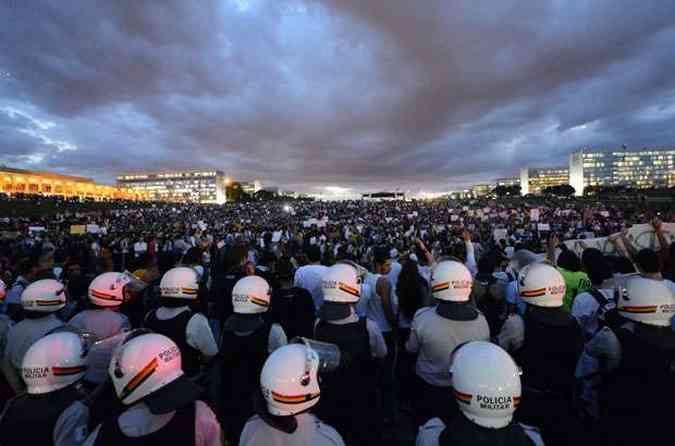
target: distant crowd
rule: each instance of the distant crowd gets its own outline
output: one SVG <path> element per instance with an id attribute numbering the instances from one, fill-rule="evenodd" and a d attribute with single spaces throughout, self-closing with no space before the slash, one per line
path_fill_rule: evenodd
<path id="1" fill-rule="evenodd" d="M 470 444 L 623 445 L 654 438 L 653 444 L 674 443 L 675 383 L 675 243 L 673 203 L 605 202 L 569 198 L 382 201 L 267 201 L 219 205 L 124 202 L 85 202 L 25 195 L 2 201 L 8 212 L 0 215 L 0 400 L 0 446 L 24 443 L 70 445 L 159 443 L 213 445 Z"/>

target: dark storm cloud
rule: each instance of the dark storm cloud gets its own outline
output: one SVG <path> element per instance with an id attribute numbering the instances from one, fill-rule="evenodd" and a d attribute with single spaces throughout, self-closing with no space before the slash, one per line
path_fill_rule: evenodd
<path id="1" fill-rule="evenodd" d="M 343 0 L 297 1 L 232 0 L 190 2 L 106 2 L 8 1 L 0 4 L 0 161 L 35 168 L 53 169 L 111 180 L 118 171 L 217 165 L 236 177 L 306 189 L 323 184 L 358 187 L 444 188 L 515 173 L 524 165 L 564 164 L 569 152 L 583 146 L 666 145 L 675 143 L 675 85 L 673 49 L 675 42 L 675 3 L 658 1 L 505 1 L 480 4 L 472 1 Z"/>

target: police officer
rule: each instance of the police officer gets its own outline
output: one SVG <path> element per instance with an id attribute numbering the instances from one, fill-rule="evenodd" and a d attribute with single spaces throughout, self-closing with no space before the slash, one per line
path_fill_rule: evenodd
<path id="1" fill-rule="evenodd" d="M 0 442 L 3 446 L 22 445 L 52 445 L 55 424 L 61 413 L 65 409 L 74 401 L 82 398 L 84 394 L 80 383 L 87 368 L 87 345 L 79 335 L 71 332 L 61 332 L 48 335 L 36 341 L 25 354 L 22 365 L 22 376 L 28 391 L 9 401 L 0 419 Z"/>
<path id="2" fill-rule="evenodd" d="M 449 420 L 444 417 L 431 419 L 421 428 L 417 437 L 417 446 L 437 446 L 454 445 L 458 446 L 489 445 L 528 446 L 544 445 L 536 429 L 513 422 L 514 414 L 521 401 L 521 388 L 520 371 L 511 357 L 500 347 L 488 342 L 480 341 L 473 341 L 459 347 L 453 354 L 450 369 L 454 397 L 460 409 L 460 414 Z"/>
<path id="3" fill-rule="evenodd" d="M 128 408 L 118 416 L 114 416 L 98 425 L 86 438 L 85 446 L 102 445 L 119 446 L 143 444 L 173 444 L 203 446 L 222 445 L 220 425 L 208 405 L 199 399 L 202 390 L 186 377 L 181 367 L 181 353 L 176 343 L 161 334 L 145 333 L 141 330 L 130 334 L 117 350 L 110 363 L 109 372 L 117 397 Z"/>
<path id="4" fill-rule="evenodd" d="M 281 446 L 307 445 L 326 446 L 343 446 L 344 442 L 337 431 L 321 421 L 311 411 L 320 400 L 321 392 L 319 381 L 319 372 L 323 373 L 333 367 L 328 365 L 314 347 L 296 344 L 282 347 L 271 354 L 265 363 L 260 378 L 261 393 L 257 398 L 257 414 L 246 423 L 239 442 L 240 446 L 274 445 Z"/>
<path id="5" fill-rule="evenodd" d="M 160 283 L 161 307 L 148 313 L 145 319 L 145 326 L 155 332 L 168 337 L 178 345 L 181 350 L 182 358 L 182 369 L 189 376 L 193 376 L 199 373 L 200 369 L 201 359 L 214 357 L 218 351 L 217 344 L 215 340 L 207 318 L 203 314 L 193 312 L 189 306 L 197 301 L 199 288 L 198 273 L 191 267 L 176 267 L 166 272 Z"/>
<path id="6" fill-rule="evenodd" d="M 53 279 L 42 279 L 28 285 L 21 295 L 21 303 L 25 319 L 10 328 L 7 337 L 7 342 L 3 367 L 7 380 L 17 393 L 24 387 L 20 379 L 23 357 L 33 343 L 47 334 L 63 326 L 63 321 L 58 317 L 57 312 L 66 306 L 66 297 L 64 285 Z"/>
<path id="7" fill-rule="evenodd" d="M 578 433 L 576 422 L 571 415 L 575 381 L 574 372 L 584 345 L 583 333 L 576 319 L 563 308 L 563 299 L 565 295 L 565 280 L 555 267 L 544 263 L 533 263 L 520 270 L 518 280 L 519 297 L 528 305 L 523 315 L 514 314 L 507 319 L 496 339 L 497 343 L 511 353 L 516 361 L 523 370 L 524 376 L 523 380 L 525 400 L 521 413 L 522 419 L 529 424 L 540 426 L 547 444 L 571 444 Z"/>
<path id="8" fill-rule="evenodd" d="M 586 347 L 586 352 L 598 360 L 603 368 L 603 381 L 599 393 L 600 416 L 603 437 L 608 445 L 634 445 L 645 441 L 644 427 L 648 425 L 648 435 L 660 444 L 674 444 L 673 414 L 675 410 L 675 335 L 670 326 L 675 307 L 675 297 L 663 281 L 640 277 L 635 277 L 628 280 L 625 285 L 617 290 L 617 304 L 618 318 L 607 317 L 608 324 L 599 331 Z"/>
<path id="9" fill-rule="evenodd" d="M 128 274 L 113 272 L 107 272 L 98 276 L 90 283 L 87 294 L 90 305 L 90 309 L 83 310 L 71 319 L 67 324 L 85 332 L 94 334 L 99 339 L 108 338 L 131 328 L 128 318 L 118 311 L 125 300 L 126 286 L 130 281 L 134 280 L 132 276 Z"/>
<path id="10" fill-rule="evenodd" d="M 286 334 L 280 325 L 272 322 L 268 312 L 270 306 L 271 292 L 268 283 L 260 276 L 247 276 L 239 280 L 235 285 L 232 292 L 232 301 L 234 313 L 225 321 L 221 343 L 220 354 L 222 365 L 222 398 L 220 402 L 222 406 L 223 425 L 231 442 L 236 443 L 248 418 L 254 414 L 251 397 L 259 386 L 258 379 L 264 363 L 270 353 L 287 343 Z"/>
<path id="11" fill-rule="evenodd" d="M 315 338 L 320 341 L 338 345 L 345 359 L 345 363 L 339 373 L 325 378 L 324 397 L 318 412 L 319 416 L 343 434 L 348 444 L 376 444 L 381 430 L 381 420 L 376 388 L 376 358 L 383 359 L 388 352 L 382 335 L 376 324 L 372 321 L 357 315 L 354 306 L 359 300 L 361 290 L 358 267 L 352 264 L 340 263 L 329 267 L 322 280 L 323 301 L 315 328 Z"/>
<path id="12" fill-rule="evenodd" d="M 406 344 L 406 349 L 412 353 L 418 353 L 416 364 L 416 374 L 418 378 L 418 399 L 415 405 L 415 421 L 419 426 L 430 418 L 441 415 L 451 417 L 457 413 L 457 406 L 448 405 L 446 396 L 451 385 L 448 370 L 451 352 L 459 345 L 468 341 L 490 339 L 489 327 L 485 318 L 469 301 L 472 288 L 472 276 L 465 264 L 452 260 L 443 260 L 434 267 L 432 275 L 432 295 L 438 303 L 432 307 L 426 307 L 418 310 L 413 319 L 410 336 Z"/>

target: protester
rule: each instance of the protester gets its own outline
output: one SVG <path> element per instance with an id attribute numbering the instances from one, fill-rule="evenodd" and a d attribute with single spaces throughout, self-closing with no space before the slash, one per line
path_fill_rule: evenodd
<path id="1" fill-rule="evenodd" d="M 8 287 L 0 312 L 1 403 L 27 388 L 21 365 L 31 347 L 64 331 L 76 331 L 86 342 L 86 373 L 72 385 L 88 392 L 64 410 L 70 398 L 58 401 L 34 424 L 45 433 L 60 410 L 61 416 L 53 426 L 53 443 L 80 446 L 91 432 L 88 444 L 173 442 L 221 444 L 220 419 L 229 444 L 250 444 L 412 444 L 418 424 L 420 444 L 465 440 L 478 432 L 497 442 L 505 440 L 502 429 L 538 444 L 534 425 L 547 445 L 637 441 L 628 427 L 656 422 L 666 428 L 672 408 L 657 396 L 669 393 L 673 296 L 673 204 L 579 198 L 527 198 L 372 202 L 363 200 L 338 202 L 294 201 L 290 213 L 279 200 L 219 205 L 117 201 L 100 202 L 13 195 L 10 202 L 0 194 L 0 205 L 28 204 L 31 214 L 0 217 L 0 278 Z M 451 391 L 472 395 L 484 368 L 496 381 L 513 365 L 493 349 L 484 356 L 505 359 L 468 374 L 474 379 L 453 381 L 451 353 L 464 342 L 491 339 L 507 348 L 524 373 L 519 411 L 498 416 L 507 427 L 484 426 Z M 173 339 L 162 354 L 143 358 L 159 367 L 147 376 L 148 383 L 159 377 L 162 361 L 180 351 L 182 364 L 166 376 L 166 395 L 180 396 L 182 402 L 165 413 L 152 413 L 153 389 L 134 402 L 119 397 L 107 377 L 121 390 L 133 381 L 122 366 L 116 378 L 115 350 L 134 341 L 126 331 L 140 325 L 147 316 L 147 326 Z M 320 348 L 313 339 L 325 340 L 339 348 L 340 368 L 329 374 Z M 198 383 L 185 400 L 170 382 L 179 373 Z M 301 336 L 305 354 L 273 355 L 295 336 Z M 459 350 L 469 363 L 483 356 L 482 349 Z M 51 348 L 57 359 L 69 360 L 67 351 Z M 270 353 L 276 365 L 260 376 Z M 273 379 L 294 381 L 298 388 L 284 387 Z M 41 399 L 28 394 L 14 401 L 36 401 Z M 186 280 L 167 281 L 178 270 Z M 320 384 L 321 404 L 314 397 Z"/>

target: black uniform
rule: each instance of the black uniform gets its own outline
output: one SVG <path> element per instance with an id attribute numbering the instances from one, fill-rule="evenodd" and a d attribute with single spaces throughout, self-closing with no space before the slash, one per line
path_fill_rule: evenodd
<path id="1" fill-rule="evenodd" d="M 562 308 L 547 308 L 528 306 L 524 316 L 525 333 L 523 346 L 512 355 L 522 369 L 523 403 L 518 416 L 526 423 L 540 427 L 547 445 L 572 444 L 580 433 L 580 427 L 577 420 L 574 416 L 572 403 L 575 381 L 574 375 L 576 366 L 584 345 L 583 333 L 575 318 Z"/>
<path id="2" fill-rule="evenodd" d="M 324 377 L 321 398 L 317 412 L 319 418 L 332 426 L 345 437 L 345 444 L 364 445 L 377 444 L 379 440 L 381 418 L 376 389 L 376 365 L 372 356 L 366 318 L 360 318 L 358 322 L 346 324 L 333 324 L 320 320 L 315 329 L 315 338 L 320 341 L 339 345 L 343 363 L 338 372 Z"/>
<path id="3" fill-rule="evenodd" d="M 78 386 L 70 386 L 53 392 L 42 394 L 23 394 L 10 401 L 0 423 L 0 443 L 4 446 L 52 445 L 54 428 L 61 413 L 75 401 L 84 397 Z"/>
<path id="4" fill-rule="evenodd" d="M 497 429 L 493 429 L 485 428 L 474 423 L 469 420 L 463 414 L 454 418 L 448 423 L 446 423 L 446 428 L 441 434 L 439 438 L 439 446 L 534 446 L 534 442 L 529 438 L 522 427 L 518 424 L 513 422 L 505 427 Z"/>
<path id="5" fill-rule="evenodd" d="M 675 403 L 675 334 L 670 327 L 658 327 L 637 323 L 631 323 L 613 329 L 621 345 L 621 361 L 618 367 L 605 379 L 600 391 L 599 398 L 603 428 L 603 437 L 607 439 L 607 444 L 618 445 L 634 445 L 644 443 L 650 443 L 652 439 L 658 440 L 658 444 L 675 444 L 675 427 L 674 423 Z"/>
<path id="6" fill-rule="evenodd" d="M 145 326 L 157 333 L 165 336 L 172 340 L 179 348 L 181 352 L 182 362 L 182 368 L 186 375 L 193 376 L 199 373 L 200 369 L 200 351 L 189 345 L 187 341 L 187 326 L 190 320 L 194 315 L 193 311 L 187 310 L 180 313 L 175 317 L 165 320 L 158 319 L 154 310 L 147 315 L 145 322 Z"/>
<path id="7" fill-rule="evenodd" d="M 222 359 L 222 390 L 223 394 L 220 400 L 221 423 L 228 435 L 229 440 L 234 444 L 238 444 L 239 438 L 246 422 L 254 413 L 252 397 L 259 388 L 259 380 L 263 365 L 268 356 L 269 337 L 272 325 L 270 321 L 265 320 L 257 330 L 247 336 L 241 336 L 231 331 L 225 330 L 223 334 L 220 355 Z"/>

